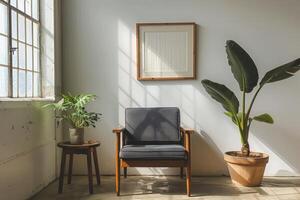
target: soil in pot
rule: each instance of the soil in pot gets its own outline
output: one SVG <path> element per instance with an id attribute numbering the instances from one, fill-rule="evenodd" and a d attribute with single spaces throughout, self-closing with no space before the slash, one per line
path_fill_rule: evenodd
<path id="1" fill-rule="evenodd" d="M 265 169 L 265 167 L 269 159 L 269 157 L 267 154 L 255 152 L 251 152 L 249 156 L 248 157 L 242 156 L 241 152 L 237 151 L 233 151 L 229 152 L 226 152 L 224 156 L 224 160 L 227 162 L 229 173 L 231 177 L 233 183 L 236 183 L 244 186 L 253 187 L 261 185 Z"/>

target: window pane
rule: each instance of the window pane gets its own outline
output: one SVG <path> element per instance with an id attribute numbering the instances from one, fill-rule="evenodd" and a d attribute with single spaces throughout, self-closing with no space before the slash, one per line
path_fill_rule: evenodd
<path id="1" fill-rule="evenodd" d="M 28 44 L 32 44 L 32 24 L 31 20 L 27 19 L 26 20 L 26 41 Z"/>
<path id="2" fill-rule="evenodd" d="M 13 78 L 12 76 L 13 82 L 13 97 L 17 97 L 18 93 L 18 71 L 17 69 L 13 69 L 13 75 L 12 73 Z"/>
<path id="3" fill-rule="evenodd" d="M 31 16 L 31 0 L 25 0 L 25 4 L 26 14 L 29 14 L 27 15 Z"/>
<path id="4" fill-rule="evenodd" d="M 17 25 L 18 27 L 17 20 L 17 13 L 14 11 L 12 11 L 11 16 L 12 20 L 11 18 L 12 22 L 11 21 L 12 25 L 11 27 L 12 31 L 12 37 L 15 39 L 17 39 L 17 27 L 18 29 Z"/>
<path id="5" fill-rule="evenodd" d="M 32 64 L 32 47 L 28 45 L 27 46 L 27 52 L 26 53 L 27 57 L 26 62 L 27 60 L 27 65 L 26 65 L 28 70 L 32 70 L 33 65 Z"/>
<path id="6" fill-rule="evenodd" d="M 38 73 L 34 73 L 34 97 L 39 97 L 40 95 L 40 78 Z"/>
<path id="7" fill-rule="evenodd" d="M 6 5 L 0 3 L 0 33 L 2 33 L 6 35 L 8 34 L 8 13 L 7 6 L 4 6 Z"/>
<path id="8" fill-rule="evenodd" d="M 25 97 L 26 86 L 25 77 L 25 71 L 23 70 L 19 70 L 19 97 Z"/>
<path id="9" fill-rule="evenodd" d="M 40 67 L 39 66 L 39 50 L 35 48 L 34 49 L 34 71 L 37 71 L 38 72 Z"/>
<path id="10" fill-rule="evenodd" d="M 8 95 L 8 68 L 6 67 L 0 67 L 0 97 L 7 97 Z"/>
<path id="11" fill-rule="evenodd" d="M 25 8 L 24 5 L 25 7 L 24 0 L 18 0 L 18 9 L 22 11 L 23 13 L 25 10 Z"/>
<path id="12" fill-rule="evenodd" d="M 25 69 L 26 65 L 25 60 L 25 44 L 19 42 L 19 68 Z"/>
<path id="13" fill-rule="evenodd" d="M 35 47 L 39 47 L 39 25 L 35 23 L 33 23 L 33 43 Z"/>
<path id="14" fill-rule="evenodd" d="M 38 20 L 39 18 L 39 6 L 38 3 L 39 5 L 39 0 L 32 0 L 32 17 Z"/>
<path id="15" fill-rule="evenodd" d="M 1 46 L 0 51 L 0 64 L 7 65 L 8 65 L 8 38 L 4 36 L 1 36 L 0 34 L 0 48 Z"/>
<path id="16" fill-rule="evenodd" d="M 32 72 L 27 72 L 27 94 L 26 92 L 27 96 L 26 94 L 27 97 L 32 97 L 32 80 L 33 76 L 32 78 Z"/>
<path id="17" fill-rule="evenodd" d="M 18 50 L 19 52 L 17 42 L 18 41 L 12 40 L 12 48 L 16 48 L 16 50 L 12 52 L 12 66 L 17 68 L 18 66 L 18 53 L 19 55 Z"/>
<path id="18" fill-rule="evenodd" d="M 12 97 L 40 97 L 41 93 L 40 78 L 40 63 L 39 24 L 33 22 L 29 16 L 31 16 L 35 19 L 39 20 L 39 0 L 4 0 L 0 1 L 0 33 L 3 35 L 0 35 L 0 64 L 9 66 L 9 59 L 11 54 L 12 61 L 11 66 L 13 67 L 11 72 L 9 67 L 0 67 L 0 97 L 8 97 L 9 91 L 12 90 Z M 17 12 L 12 9 L 9 12 L 8 8 L 3 1 L 10 3 L 11 5 L 27 15 Z M 16 49 L 10 54 L 9 51 L 9 43 L 10 39 L 12 49 Z M 9 15 L 11 12 L 11 24 L 9 27 Z M 11 33 L 11 38 L 3 36 L 8 34 Z M 10 82 L 10 71 L 13 79 Z"/>
<path id="19" fill-rule="evenodd" d="M 18 15 L 18 26 L 19 40 L 25 42 L 25 17 L 19 14 Z"/>
<path id="20" fill-rule="evenodd" d="M 15 7 L 17 7 L 16 4 L 17 4 L 17 0 L 10 0 L 10 4 Z"/>

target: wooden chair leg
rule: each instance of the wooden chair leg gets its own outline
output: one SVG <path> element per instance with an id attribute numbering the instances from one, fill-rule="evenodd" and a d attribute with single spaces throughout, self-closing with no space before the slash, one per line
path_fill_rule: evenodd
<path id="1" fill-rule="evenodd" d="M 93 148 L 93 155 L 95 170 L 96 174 L 97 184 L 100 185 L 100 172 L 98 163 L 98 159 L 97 152 L 96 148 Z"/>
<path id="2" fill-rule="evenodd" d="M 189 164 L 186 168 L 186 180 L 187 194 L 189 196 L 191 196 L 191 191 L 190 193 L 191 187 L 191 167 Z"/>
<path id="3" fill-rule="evenodd" d="M 61 165 L 60 169 L 59 184 L 58 193 L 62 193 L 63 188 L 63 184 L 64 176 L 65 167 L 66 153 L 64 149 L 63 148 L 62 153 Z"/>
<path id="4" fill-rule="evenodd" d="M 68 178 L 68 184 L 71 184 L 72 173 L 73 163 L 73 153 L 70 153 L 69 159 L 69 163 Z"/>
<path id="5" fill-rule="evenodd" d="M 183 178 L 183 172 L 184 168 L 182 167 L 180 167 L 180 176 L 182 180 Z"/>
<path id="6" fill-rule="evenodd" d="M 127 178 L 127 167 L 124 167 L 123 171 L 124 169 L 124 178 Z"/>
<path id="7" fill-rule="evenodd" d="M 90 194 L 93 194 L 93 181 L 92 170 L 91 155 L 91 150 L 89 149 L 87 153 L 87 159 L 88 173 L 89 189 Z"/>
<path id="8" fill-rule="evenodd" d="M 117 158 L 116 163 L 116 191 L 118 197 L 120 194 L 120 160 L 121 159 Z"/>
<path id="9" fill-rule="evenodd" d="M 120 146 L 120 134 L 116 134 L 116 152 L 115 156 L 116 160 L 115 173 L 116 183 L 115 187 L 117 196 L 121 195 L 120 194 L 120 160 L 119 156 Z"/>

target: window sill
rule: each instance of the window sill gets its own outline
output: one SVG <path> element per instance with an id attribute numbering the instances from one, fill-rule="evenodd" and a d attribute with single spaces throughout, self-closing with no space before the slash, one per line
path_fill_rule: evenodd
<path id="1" fill-rule="evenodd" d="M 55 101 L 55 98 L 53 97 L 48 97 L 46 98 L 0 98 L 0 102 L 51 102 Z"/>

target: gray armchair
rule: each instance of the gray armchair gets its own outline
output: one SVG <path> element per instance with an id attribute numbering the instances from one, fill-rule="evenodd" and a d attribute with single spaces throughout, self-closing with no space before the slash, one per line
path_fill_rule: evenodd
<path id="1" fill-rule="evenodd" d="M 127 108 L 125 112 L 125 128 L 117 128 L 112 130 L 116 135 L 116 192 L 118 196 L 120 193 L 120 167 L 124 168 L 124 177 L 127 178 L 127 167 L 180 167 L 181 177 L 183 177 L 183 168 L 186 168 L 186 179 L 187 195 L 190 196 L 191 172 L 191 164 L 190 135 L 194 131 L 190 129 L 184 129 L 180 127 L 180 112 L 178 108 L 172 107 L 160 107 L 156 108 Z"/>

